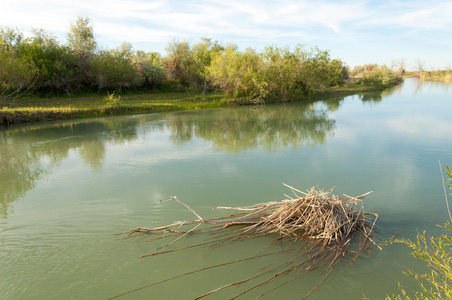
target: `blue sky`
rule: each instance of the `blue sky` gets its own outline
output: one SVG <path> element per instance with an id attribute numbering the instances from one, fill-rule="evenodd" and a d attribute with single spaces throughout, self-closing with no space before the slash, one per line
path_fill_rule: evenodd
<path id="1" fill-rule="evenodd" d="M 404 59 L 408 70 L 415 69 L 417 60 L 423 62 L 427 69 L 452 67 L 452 0 L 411 1 L 405 0 L 355 1 L 257 0 L 198 0 L 194 1 L 170 0 L 74 0 L 70 1 L 62 0 L 0 0 L 0 26 L 7 26 L 29 32 L 31 27 L 42 28 L 58 37 L 63 43 L 70 24 L 79 15 L 87 16 L 92 20 L 97 41 L 103 48 L 114 48 L 124 41 L 130 42 L 136 50 L 155 51 L 165 54 L 165 47 L 171 39 L 187 40 L 194 45 L 202 37 L 209 37 L 223 44 L 236 43 L 241 51 L 249 47 L 263 49 L 266 45 L 291 46 L 302 44 L 328 50 L 333 58 L 340 58 L 350 66 L 372 63 L 391 65 L 393 61 Z"/>

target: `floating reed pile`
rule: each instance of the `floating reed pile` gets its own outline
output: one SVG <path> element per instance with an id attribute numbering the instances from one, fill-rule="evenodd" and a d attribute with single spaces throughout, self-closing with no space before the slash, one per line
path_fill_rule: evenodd
<path id="1" fill-rule="evenodd" d="M 371 192 L 355 197 L 344 195 L 343 197 L 332 195 L 333 189 L 326 191 L 320 190 L 313 187 L 305 192 L 286 185 L 292 190 L 293 196 L 285 195 L 288 199 L 278 202 L 271 202 L 242 207 L 218 207 L 224 210 L 234 210 L 233 214 L 212 219 L 204 219 L 198 213 L 185 203 L 174 197 L 167 201 L 173 200 L 183 205 L 195 215 L 198 219 L 187 221 L 178 221 L 168 225 L 154 228 L 139 227 L 121 234 L 150 233 L 168 231 L 167 235 L 151 239 L 176 238 L 161 248 L 170 246 L 188 234 L 193 233 L 212 232 L 217 234 L 218 238 L 203 243 L 146 254 L 140 257 L 147 257 L 204 246 L 222 245 L 232 242 L 265 236 L 275 236 L 274 244 L 278 242 L 291 246 L 287 249 L 271 252 L 202 268 L 141 287 L 114 297 L 112 299 L 167 281 L 210 269 L 285 252 L 291 253 L 286 260 L 278 265 L 249 278 L 243 279 L 214 289 L 195 298 L 199 299 L 233 286 L 237 286 L 247 282 L 256 282 L 250 287 L 229 299 L 234 299 L 247 293 L 252 290 L 263 287 L 284 275 L 291 273 L 296 275 L 260 295 L 262 296 L 298 278 L 308 272 L 325 265 L 325 276 L 303 299 L 315 291 L 328 276 L 339 261 L 350 253 L 354 254 L 348 261 L 353 261 L 363 252 L 368 249 L 369 242 L 381 249 L 371 238 L 375 223 L 378 217 L 377 213 L 365 213 L 362 199 Z M 231 228 L 236 230 L 227 230 Z"/>

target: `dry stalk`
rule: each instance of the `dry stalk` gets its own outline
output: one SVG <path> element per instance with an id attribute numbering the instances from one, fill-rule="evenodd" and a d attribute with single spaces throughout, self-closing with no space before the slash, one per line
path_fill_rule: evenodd
<path id="1" fill-rule="evenodd" d="M 154 228 L 139 227 L 123 234 L 131 235 L 138 232 L 149 233 L 160 231 L 171 231 L 170 236 L 178 237 L 162 247 L 167 247 L 180 240 L 188 234 L 198 232 L 209 232 L 205 228 L 198 229 L 202 224 L 209 225 L 216 225 L 209 231 L 216 234 L 217 238 L 203 243 L 142 255 L 141 258 L 190 249 L 203 246 L 216 246 L 231 242 L 271 235 L 276 235 L 276 240 L 270 246 L 278 242 L 288 242 L 290 248 L 296 255 L 279 264 L 271 269 L 248 278 L 216 288 L 200 296 L 202 298 L 224 289 L 257 279 L 263 276 L 270 276 L 236 295 L 233 299 L 242 295 L 254 289 L 262 287 L 275 280 L 296 270 L 298 274 L 284 283 L 278 285 L 277 289 L 310 271 L 326 265 L 326 275 L 306 296 L 310 295 L 323 283 L 337 263 L 350 252 L 356 254 L 349 261 L 354 261 L 359 255 L 367 249 L 369 242 L 381 249 L 371 238 L 378 215 L 374 213 L 365 213 L 362 200 L 368 193 L 355 197 L 346 196 L 340 197 L 332 194 L 334 188 L 327 191 L 320 190 L 314 187 L 304 192 L 287 185 L 295 195 L 279 202 L 271 202 L 242 207 L 221 207 L 220 209 L 236 211 L 231 215 L 210 219 L 204 219 L 196 211 L 176 197 L 172 197 L 166 201 L 174 200 L 183 205 L 195 215 L 198 219 L 189 221 L 178 221 L 168 225 Z M 229 262 L 203 268 L 167 279 L 175 279 L 192 273 L 226 265 L 233 262 Z M 238 231 L 228 231 L 224 237 L 219 237 L 218 231 L 232 227 L 239 227 Z M 362 239 L 357 243 L 352 242 L 355 238 L 355 233 L 361 233 Z M 114 297 L 115 298 L 143 288 L 152 286 L 158 283 L 154 283 L 143 287 L 139 288 Z M 257 255 L 252 257 L 241 259 L 234 262 L 239 262 L 263 256 Z M 310 241 L 302 246 L 294 246 L 301 240 Z M 191 226 L 191 229 L 183 230 L 186 226 Z M 273 288 L 261 295 L 265 294 L 277 288 Z M 179 227 L 177 232 L 172 228 Z M 354 249 L 349 249 L 352 244 Z"/>

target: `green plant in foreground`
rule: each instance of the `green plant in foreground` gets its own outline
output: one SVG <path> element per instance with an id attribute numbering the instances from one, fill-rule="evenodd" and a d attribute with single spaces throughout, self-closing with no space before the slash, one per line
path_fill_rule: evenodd
<path id="1" fill-rule="evenodd" d="M 119 95 L 115 96 L 115 91 L 114 91 L 110 94 L 111 93 L 107 92 L 107 97 L 104 98 L 104 102 L 107 107 L 110 108 L 118 105 L 121 97 Z"/>
<path id="2" fill-rule="evenodd" d="M 415 258 L 420 259 L 426 262 L 430 272 L 423 274 L 419 274 L 411 270 L 404 273 L 407 275 L 416 279 L 420 288 L 420 292 L 415 292 L 414 298 L 411 298 L 403 288 L 398 284 L 402 295 L 395 295 L 389 296 L 385 299 L 403 299 L 407 300 L 412 299 L 452 299 L 452 238 L 446 234 L 452 230 L 452 217 L 450 220 L 443 226 L 439 226 L 447 232 L 440 236 L 426 236 L 425 231 L 417 235 L 415 243 L 408 239 L 399 239 L 387 243 L 398 243 L 405 244 L 413 250 L 412 254 Z M 443 165 L 449 178 L 445 181 L 452 191 L 452 173 L 448 166 Z M 448 209 L 447 193 L 444 185 L 444 190 Z"/>

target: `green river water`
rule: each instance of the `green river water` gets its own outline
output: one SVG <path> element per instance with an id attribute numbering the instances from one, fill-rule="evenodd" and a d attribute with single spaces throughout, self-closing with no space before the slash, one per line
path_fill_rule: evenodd
<path id="1" fill-rule="evenodd" d="M 418 230 L 427 230 L 427 234 L 441 234 L 436 224 L 443 224 L 448 218 L 438 161 L 452 166 L 452 84 L 407 80 L 401 85 L 386 92 L 321 101 L 197 111 L 115 117 L 11 126 L 0 131 L 0 299 L 107 299 L 137 288 L 196 269 L 264 253 L 275 238 L 270 237 L 143 258 L 138 256 L 156 251 L 168 241 L 149 242 L 151 235 L 113 235 L 139 226 L 155 227 L 181 220 L 197 219 L 192 213 L 176 202 L 159 203 L 175 195 L 205 217 L 213 217 L 223 212 L 212 209 L 218 206 L 241 206 L 285 199 L 284 194 L 290 193 L 283 182 L 302 190 L 315 186 L 326 189 L 336 186 L 334 193 L 354 196 L 373 191 L 364 201 L 365 211 L 378 211 L 377 231 L 373 239 L 381 244 L 395 234 L 401 237 L 414 238 Z M 364 296 L 383 299 L 387 294 L 396 293 L 398 281 L 408 290 L 416 288 L 415 280 L 401 274 L 408 268 L 425 271 L 423 264 L 409 255 L 410 251 L 404 245 L 389 245 L 381 251 L 374 247 L 351 264 L 339 263 L 323 284 L 307 299 L 360 299 Z M 191 299 L 220 286 L 252 276 L 288 259 L 290 252 L 204 271 L 130 293 L 118 299 Z M 325 270 L 321 268 L 305 274 L 266 295 L 261 299 L 300 299 L 315 287 L 325 275 Z M 251 299 L 291 279 L 294 275 L 287 275 L 273 283 L 245 294 L 238 299 Z M 205 299 L 228 299 L 253 285 L 247 284 L 227 289 Z M 206 237 L 195 233 L 165 249 L 172 249 L 203 241 Z"/>

